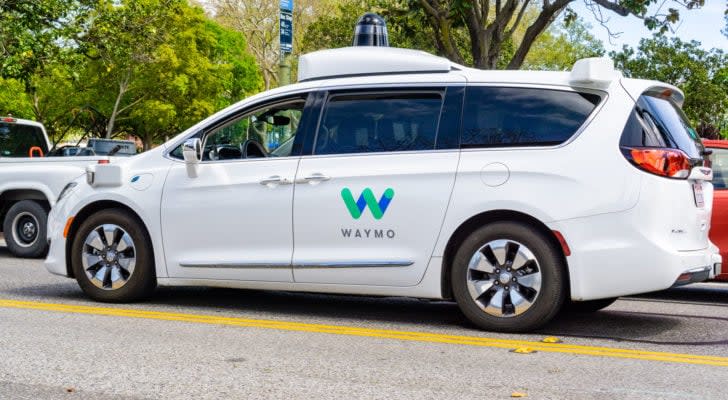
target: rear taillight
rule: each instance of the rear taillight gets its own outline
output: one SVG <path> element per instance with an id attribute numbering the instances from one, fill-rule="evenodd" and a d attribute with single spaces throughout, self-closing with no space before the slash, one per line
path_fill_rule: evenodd
<path id="1" fill-rule="evenodd" d="M 692 166 L 691 160 L 683 151 L 675 149 L 657 148 L 623 148 L 623 153 L 630 162 L 637 167 L 645 171 L 657 175 L 677 179 L 686 179 L 690 174 Z"/>

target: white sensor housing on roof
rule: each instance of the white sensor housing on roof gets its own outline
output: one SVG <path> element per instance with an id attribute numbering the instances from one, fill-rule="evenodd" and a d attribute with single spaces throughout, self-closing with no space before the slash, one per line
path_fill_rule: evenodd
<path id="1" fill-rule="evenodd" d="M 301 56 L 299 61 L 298 82 L 319 79 L 364 75 L 408 73 L 424 73 L 447 72 L 451 70 L 452 64 L 449 60 L 420 51 L 386 47 L 348 47 L 335 49 L 318 51 Z"/>
<path id="2" fill-rule="evenodd" d="M 570 84 L 575 85 L 583 85 L 604 88 L 608 87 L 612 81 L 619 78 L 620 74 L 615 70 L 613 61 L 609 58 L 603 57 L 596 57 L 594 58 L 588 58 L 577 60 L 573 67 L 569 79 Z"/>

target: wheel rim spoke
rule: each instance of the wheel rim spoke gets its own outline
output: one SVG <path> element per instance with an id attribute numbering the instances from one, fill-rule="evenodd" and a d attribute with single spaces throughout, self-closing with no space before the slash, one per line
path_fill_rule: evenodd
<path id="1" fill-rule="evenodd" d="M 494 273 L 496 264 L 490 262 L 487 257 L 483 252 L 476 252 L 470 261 L 469 265 L 469 269 L 489 274 Z"/>
<path id="2" fill-rule="evenodd" d="M 471 295 L 475 300 L 479 299 L 489 290 L 494 287 L 494 282 L 489 280 L 481 280 L 477 281 L 468 281 L 468 289 Z"/>
<path id="3" fill-rule="evenodd" d="M 516 315 L 518 315 L 526 311 L 531 305 L 533 303 L 526 298 L 522 296 L 520 292 L 514 288 L 510 291 L 510 295 L 511 301 L 514 307 L 514 311 Z"/>

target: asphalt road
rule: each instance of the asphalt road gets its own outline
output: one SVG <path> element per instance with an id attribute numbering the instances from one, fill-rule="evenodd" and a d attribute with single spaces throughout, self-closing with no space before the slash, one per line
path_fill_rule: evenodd
<path id="1" fill-rule="evenodd" d="M 495 399 L 523 395 L 535 399 L 728 399 L 724 386 L 728 383 L 728 284 L 699 284 L 677 290 L 623 299 L 602 312 L 586 315 L 563 314 L 536 334 L 506 335 L 479 331 L 469 324 L 453 303 L 394 298 L 373 298 L 259 291 L 192 288 L 160 288 L 149 302 L 116 306 L 87 301 L 74 281 L 47 274 L 40 260 L 11 259 L 0 240 L 0 399 L 165 399 L 191 398 L 262 399 Z M 561 339 L 561 344 L 540 343 L 546 336 Z"/>

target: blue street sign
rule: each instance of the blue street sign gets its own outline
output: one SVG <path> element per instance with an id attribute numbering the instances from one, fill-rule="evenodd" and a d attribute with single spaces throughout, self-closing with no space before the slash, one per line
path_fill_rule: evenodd
<path id="1" fill-rule="evenodd" d="M 292 12 L 281 9 L 280 14 L 280 43 L 281 51 L 285 53 L 292 53 L 293 29 L 293 23 Z M 282 3 L 285 0 L 281 0 Z"/>
<path id="2" fill-rule="evenodd" d="M 280 0 L 280 9 L 283 10 L 292 11 L 293 9 L 293 0 Z"/>

